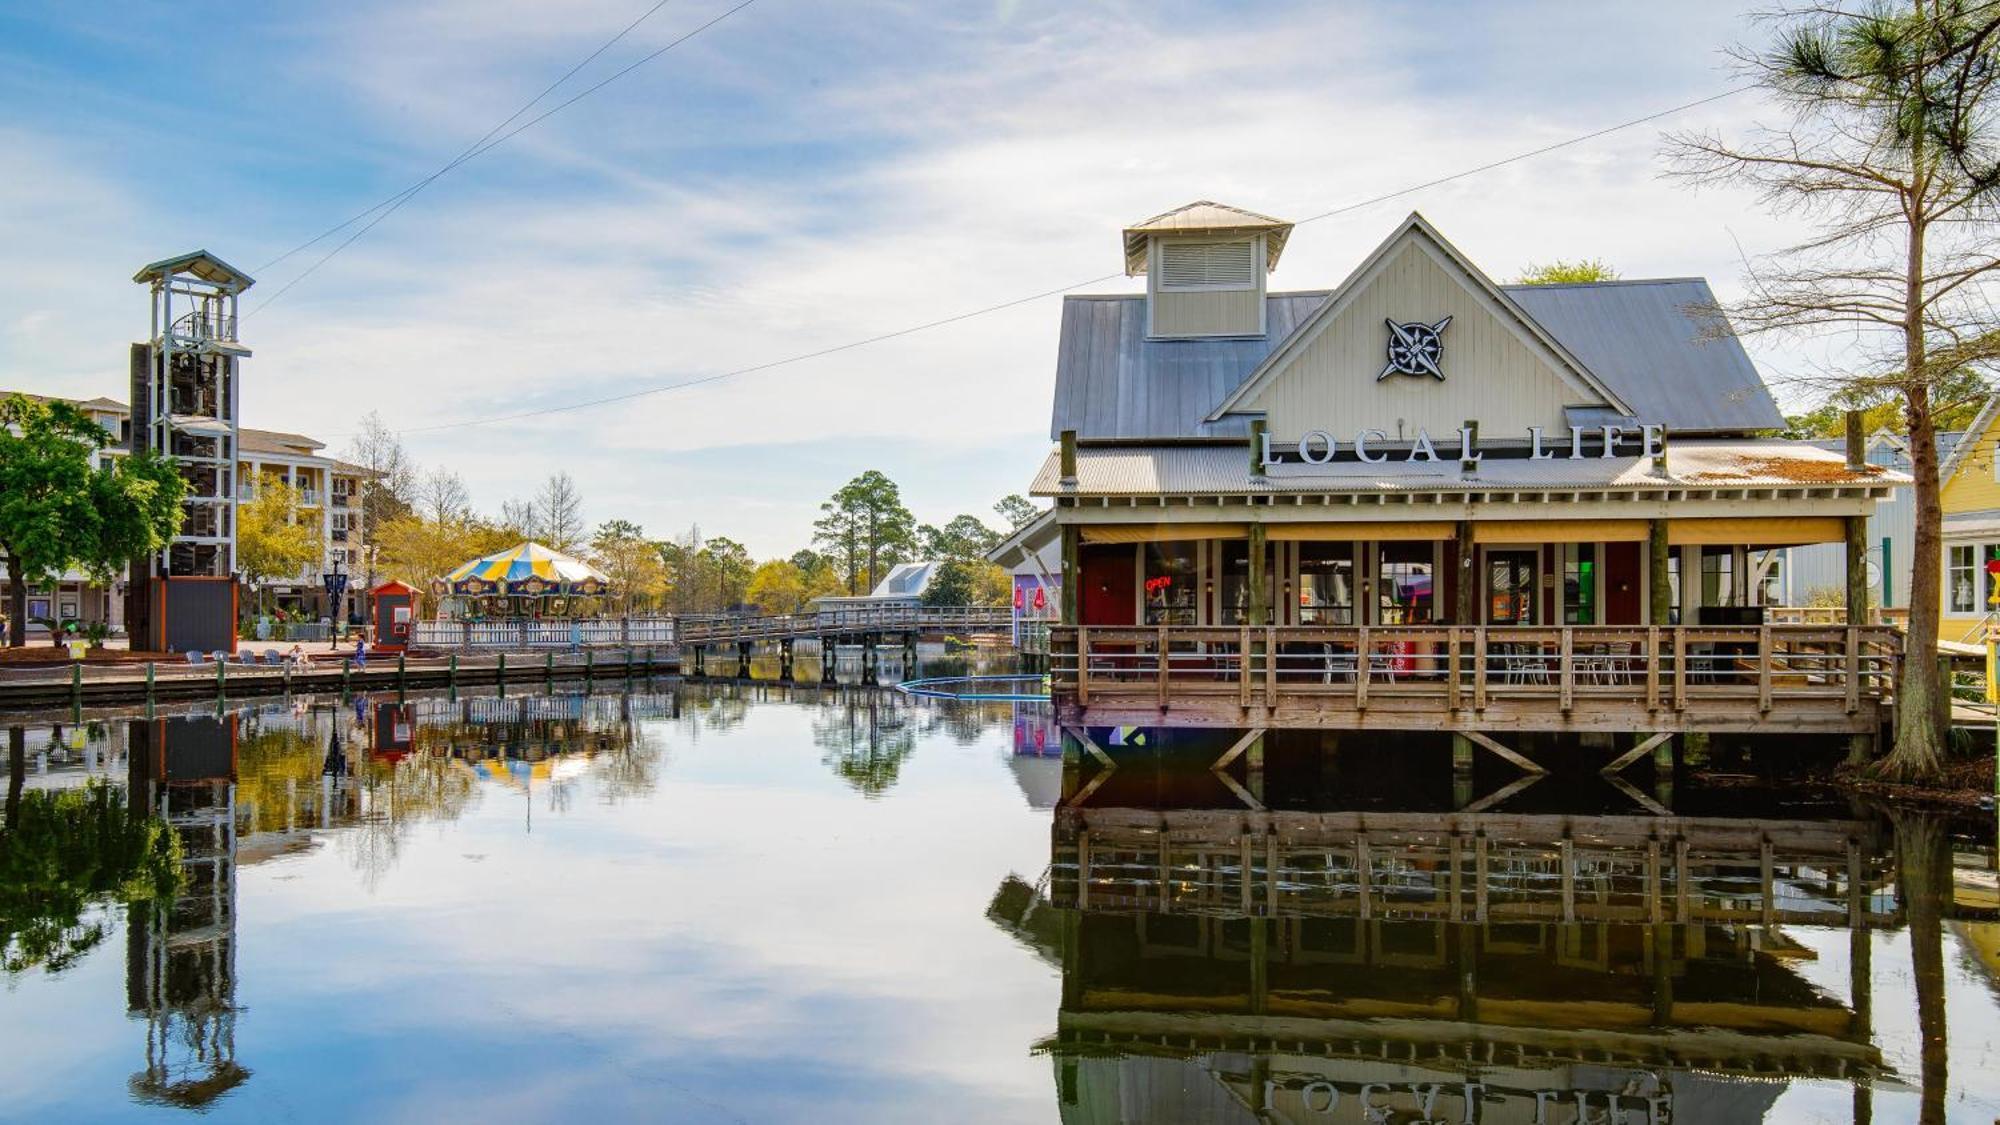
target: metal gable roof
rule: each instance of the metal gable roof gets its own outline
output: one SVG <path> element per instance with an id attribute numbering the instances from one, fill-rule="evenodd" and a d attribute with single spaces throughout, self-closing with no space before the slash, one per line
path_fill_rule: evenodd
<path id="1" fill-rule="evenodd" d="M 1633 408 L 1640 420 L 1663 422 L 1676 432 L 1737 432 L 1784 427 L 1783 416 L 1743 347 L 1716 310 L 1716 299 L 1705 279 L 1681 278 L 1539 286 L 1507 285 L 1501 289 Z"/>
<path id="2" fill-rule="evenodd" d="M 1352 271 L 1321 305 L 1224 399 L 1208 412 L 1207 420 L 1215 422 L 1249 407 L 1251 399 L 1337 318 L 1347 303 L 1373 284 L 1383 267 L 1406 247 L 1414 245 L 1426 251 L 1447 272 L 1454 271 L 1473 296 L 1491 301 L 1490 314 L 1507 327 L 1517 331 L 1524 344 L 1541 352 L 1555 374 L 1578 391 L 1595 396 L 1601 403 L 1618 411 L 1630 406 L 1616 388 L 1607 384 L 1563 343 L 1516 303 L 1419 213 L 1413 212 Z"/>
<path id="3" fill-rule="evenodd" d="M 1148 339 L 1145 295 L 1070 296 L 1064 302 L 1050 438 L 1073 429 L 1085 440 L 1118 440 L 1233 437 L 1248 433 L 1248 418 L 1239 416 L 1207 424 L 1204 417 L 1327 297 L 1324 291 L 1267 295 L 1267 336 L 1255 337 L 1178 339 Z"/>

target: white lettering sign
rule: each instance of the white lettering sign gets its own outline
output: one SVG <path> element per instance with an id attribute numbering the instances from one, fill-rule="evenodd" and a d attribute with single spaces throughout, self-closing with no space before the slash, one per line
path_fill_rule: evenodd
<path id="1" fill-rule="evenodd" d="M 1611 423 L 1595 427 L 1569 426 L 1567 454 L 1550 444 L 1543 427 L 1528 427 L 1525 441 L 1495 442 L 1481 440 L 1472 427 L 1458 429 L 1458 461 L 1468 469 L 1492 454 L 1535 460 L 1636 457 L 1658 458 L 1664 455 L 1667 443 L 1667 427 L 1656 422 L 1635 427 Z M 1275 444 L 1271 434 L 1264 432 L 1257 452 L 1260 464 L 1266 467 L 1288 461 L 1313 465 L 1327 465 L 1340 457 L 1341 443 L 1329 430 L 1310 430 L 1288 447 Z M 1387 432 L 1377 427 L 1359 430 L 1350 441 L 1354 459 L 1371 465 L 1391 461 Z M 1401 461 L 1438 463 L 1441 459 L 1428 430 L 1419 428 Z"/>

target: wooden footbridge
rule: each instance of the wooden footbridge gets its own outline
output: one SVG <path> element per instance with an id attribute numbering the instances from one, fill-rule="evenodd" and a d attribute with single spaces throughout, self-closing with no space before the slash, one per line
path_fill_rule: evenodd
<path id="1" fill-rule="evenodd" d="M 806 613 L 773 615 L 682 618 L 678 626 L 685 667 L 695 675 L 706 674 L 706 650 L 733 648 L 739 675 L 745 674 L 752 653 L 757 645 L 776 646 L 788 679 L 795 642 L 810 641 L 825 645 L 859 645 L 865 662 L 870 662 L 877 646 L 896 645 L 911 651 L 922 638 L 940 639 L 948 635 L 1010 635 L 1013 615 L 1009 606 L 843 606 Z M 830 676 L 833 661 L 822 661 Z"/>

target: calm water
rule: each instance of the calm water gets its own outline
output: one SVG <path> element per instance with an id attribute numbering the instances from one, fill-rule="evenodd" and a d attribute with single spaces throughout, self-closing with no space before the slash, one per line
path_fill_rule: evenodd
<path id="1" fill-rule="evenodd" d="M 885 689 L 658 684 L 639 692 L 296 699 L 73 726 L 26 718 L 10 789 L 0 1002 L 0 1115 L 9 1119 L 440 1120 L 1272 1122 L 1991 1122 L 2000 1116 L 2000 942 L 1991 819 L 1924 820 L 1755 783 L 1611 786 L 1583 770 L 1517 789 L 1498 767 L 1454 788 L 1444 749 L 1371 737 L 1278 736 L 1214 769 L 1233 735 L 1103 730 L 1069 746 L 1036 706 L 917 701 Z M 163 880 L 129 811 L 165 813 L 181 846 Z"/>

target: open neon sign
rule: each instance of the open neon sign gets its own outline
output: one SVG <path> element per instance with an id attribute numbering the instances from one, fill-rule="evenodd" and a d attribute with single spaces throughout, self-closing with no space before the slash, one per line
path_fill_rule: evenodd
<path id="1" fill-rule="evenodd" d="M 1171 588 L 1175 580 L 1170 576 L 1159 576 L 1146 579 L 1145 584 L 1145 590 L 1148 595 L 1162 592 Z"/>

